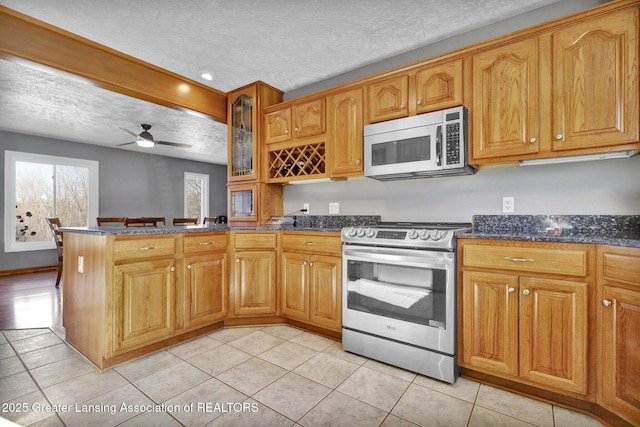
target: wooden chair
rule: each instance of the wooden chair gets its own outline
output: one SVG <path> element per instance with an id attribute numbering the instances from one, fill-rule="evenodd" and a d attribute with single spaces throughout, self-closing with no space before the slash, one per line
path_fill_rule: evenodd
<path id="1" fill-rule="evenodd" d="M 58 255 L 58 272 L 55 286 L 58 287 L 61 279 L 63 264 L 63 233 L 58 229 L 62 226 L 59 218 L 45 218 L 50 228 L 55 242 Z"/>
<path id="2" fill-rule="evenodd" d="M 225 216 L 218 216 L 216 217 L 205 217 L 203 221 L 204 226 L 205 225 L 210 224 L 226 224 L 227 222 L 227 217 Z"/>
<path id="3" fill-rule="evenodd" d="M 157 221 L 153 218 L 147 218 L 141 217 L 139 218 L 125 218 L 125 227 L 157 227 Z"/>
<path id="4" fill-rule="evenodd" d="M 203 221 L 203 225 L 215 224 L 216 222 L 216 217 L 204 217 Z"/>
<path id="5" fill-rule="evenodd" d="M 157 224 L 161 222 L 164 225 L 166 225 L 166 221 L 165 217 L 142 217 L 143 220 L 149 221 L 153 221 L 155 224 L 156 227 L 157 225 Z"/>
<path id="6" fill-rule="evenodd" d="M 174 226 L 179 225 L 197 225 L 198 223 L 198 218 L 196 217 L 194 218 L 174 218 L 173 220 L 173 224 Z"/>
<path id="7" fill-rule="evenodd" d="M 106 224 L 119 224 L 124 225 L 126 217 L 97 217 L 97 225 L 100 226 Z"/>

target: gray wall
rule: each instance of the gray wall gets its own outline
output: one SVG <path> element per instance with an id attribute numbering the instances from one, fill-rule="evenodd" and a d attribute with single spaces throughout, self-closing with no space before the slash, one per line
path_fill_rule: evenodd
<path id="1" fill-rule="evenodd" d="M 473 176 L 427 179 L 383 183 L 368 179 L 284 187 L 285 212 L 292 212 L 301 208 L 303 203 L 310 203 L 310 214 L 328 214 L 328 203 L 340 202 L 340 214 L 364 214 L 381 215 L 384 221 L 470 221 L 474 214 L 502 214 L 502 196 L 515 196 L 515 214 L 640 214 L 640 156 L 629 159 L 541 166 L 484 170 Z M 489 26 L 421 48 L 285 94 L 285 99 L 293 99 L 430 57 L 601 4 L 607 2 L 600 0 L 565 0 Z"/>
<path id="2" fill-rule="evenodd" d="M 227 215 L 226 166 L 211 164 L 142 153 L 8 132 L 0 131 L 0 148 L 3 160 L 0 166 L 0 176 L 3 183 L 0 187 L 0 200 L 4 201 L 4 151 L 6 150 L 94 160 L 99 161 L 99 216 L 165 216 L 169 222 L 174 217 L 183 217 L 183 190 L 184 172 L 190 172 L 208 174 L 210 182 L 209 207 L 211 216 Z M 2 253 L 0 253 L 0 271 L 57 264 L 56 250 L 4 253 L 4 241 L 2 243 Z M 4 208 L 0 212 L 0 223 L 4 226 Z M 4 240 L 3 232 L 0 239 Z"/>

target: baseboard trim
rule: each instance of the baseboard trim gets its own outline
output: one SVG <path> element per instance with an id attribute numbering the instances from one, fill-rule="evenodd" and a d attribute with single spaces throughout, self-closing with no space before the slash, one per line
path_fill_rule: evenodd
<path id="1" fill-rule="evenodd" d="M 26 274 L 29 274 L 42 272 L 57 271 L 57 264 L 52 266 L 29 267 L 25 268 L 8 270 L 0 270 L 0 277 L 6 276 Z"/>

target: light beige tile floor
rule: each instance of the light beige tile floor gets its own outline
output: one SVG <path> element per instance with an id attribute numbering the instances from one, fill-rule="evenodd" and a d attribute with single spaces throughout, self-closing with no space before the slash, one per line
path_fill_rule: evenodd
<path id="1" fill-rule="evenodd" d="M 21 425 L 40 426 L 345 426 L 351 427 L 380 426 L 592 426 L 602 425 L 591 417 L 461 378 L 451 385 L 343 351 L 338 342 L 291 327 L 275 326 L 224 329 L 100 373 L 48 329 L 0 332 L 0 416 Z"/>

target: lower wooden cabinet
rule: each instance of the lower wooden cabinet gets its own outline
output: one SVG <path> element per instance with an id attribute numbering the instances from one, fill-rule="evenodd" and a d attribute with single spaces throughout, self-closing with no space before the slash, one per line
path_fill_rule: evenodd
<path id="1" fill-rule="evenodd" d="M 634 248 L 605 247 L 598 249 L 598 301 L 597 308 L 599 331 L 598 330 L 597 402 L 604 407 L 618 414 L 634 425 L 640 425 L 640 249 Z"/>
<path id="2" fill-rule="evenodd" d="M 282 313 L 285 317 L 312 324 L 316 326 L 335 331 L 341 331 L 341 245 L 339 237 L 314 234 L 285 234 L 282 239 L 281 270 L 281 305 Z"/>
<path id="3" fill-rule="evenodd" d="M 114 305 L 115 309 L 113 322 L 115 335 L 114 346 L 115 353 L 124 352 L 165 339 L 173 334 L 175 327 L 175 261 L 171 258 L 151 261 L 133 262 L 114 266 Z"/>
<path id="4" fill-rule="evenodd" d="M 470 368 L 554 391 L 568 392 L 575 396 L 586 396 L 593 393 L 589 378 L 589 294 L 594 289 L 595 247 L 587 245 L 538 244 L 518 242 L 464 241 L 460 246 L 462 277 L 461 289 L 462 325 L 458 326 L 461 334 L 460 366 Z M 545 253 L 550 251 L 557 257 L 552 265 L 544 261 Z"/>
<path id="5" fill-rule="evenodd" d="M 225 319 L 227 315 L 228 260 L 226 252 L 222 253 L 214 253 L 207 255 L 200 255 L 185 258 L 185 281 L 184 285 L 185 291 L 185 327 L 189 328 L 208 325 Z"/>

